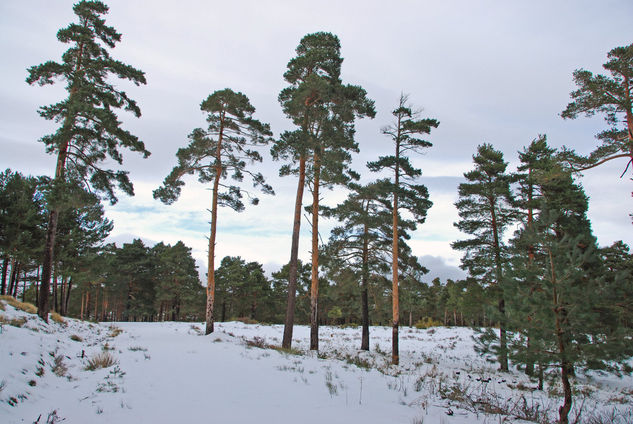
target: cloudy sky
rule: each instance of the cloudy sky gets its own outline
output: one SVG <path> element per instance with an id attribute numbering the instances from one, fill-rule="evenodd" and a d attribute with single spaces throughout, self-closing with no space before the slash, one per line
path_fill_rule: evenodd
<path id="1" fill-rule="evenodd" d="M 144 141 L 152 154 L 147 160 L 128 153 L 124 160 L 137 194 L 107 208 L 107 216 L 116 222 L 110 240 L 125 243 L 138 236 L 151 245 L 156 242 L 174 243 L 181 240 L 191 247 L 204 273 L 209 222 L 210 190 L 189 179 L 179 201 L 168 207 L 153 199 L 151 193 L 174 166 L 176 149 L 185 145 L 192 129 L 206 124 L 198 105 L 213 91 L 228 87 L 246 94 L 257 109 L 256 118 L 270 123 L 275 135 L 292 128 L 277 102 L 278 92 L 287 85 L 281 76 L 299 41 L 308 32 L 329 31 L 341 38 L 343 62 L 342 81 L 363 86 L 376 104 L 377 118 L 357 122 L 357 138 L 361 150 L 353 164 L 367 182 L 376 177 L 365 170 L 365 163 L 391 151 L 391 142 L 380 134 L 380 128 L 390 122 L 390 114 L 401 92 L 408 93 L 413 104 L 423 109 L 423 115 L 440 120 L 440 126 L 428 138 L 435 146 L 412 161 L 424 171 L 421 181 L 429 187 L 433 207 L 410 243 L 430 271 L 429 279 L 463 276 L 458 267 L 461 254 L 450 249 L 450 242 L 465 237 L 454 228 L 456 188 L 471 165 L 476 146 L 486 141 L 502 151 L 513 170 L 520 150 L 539 134 L 546 134 L 551 146 L 570 146 L 585 154 L 595 145 L 594 135 L 606 126 L 602 118 L 563 120 L 559 115 L 569 101 L 573 70 L 581 67 L 598 73 L 609 49 L 633 43 L 631 0 L 510 2 L 506 1 L 294 1 L 141 1 L 109 0 L 108 23 L 124 35 L 112 56 L 146 72 L 147 86 L 118 85 L 140 104 L 144 116 L 139 119 L 120 113 L 124 126 Z M 31 175 L 52 175 L 55 157 L 45 154 L 40 138 L 57 127 L 37 116 L 37 108 L 64 98 L 63 85 L 42 87 L 26 85 L 27 68 L 48 60 L 58 61 L 67 47 L 56 40 L 56 31 L 74 20 L 71 0 L 7 0 L 0 2 L 0 152 L 0 169 L 11 168 Z M 238 255 L 250 261 L 259 261 L 271 272 L 288 261 L 296 179 L 277 177 L 278 165 L 267 156 L 260 168 L 278 195 L 261 199 L 260 205 L 239 214 L 227 209 L 219 211 L 216 261 L 227 255 Z M 633 243 L 631 180 L 619 177 L 626 163 L 615 163 L 587 172 L 581 181 L 590 199 L 590 218 L 601 246 L 618 240 Z M 308 259 L 310 234 L 304 220 L 300 256 Z M 345 198 L 345 192 L 340 189 L 325 193 L 324 203 L 333 205 Z M 323 238 L 335 223 L 323 222 Z"/>

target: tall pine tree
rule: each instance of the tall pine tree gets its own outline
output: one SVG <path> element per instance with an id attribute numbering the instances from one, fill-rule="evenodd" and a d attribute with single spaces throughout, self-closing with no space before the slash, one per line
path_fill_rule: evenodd
<path id="1" fill-rule="evenodd" d="M 142 154 L 145 158 L 150 154 L 138 138 L 122 128 L 114 110 L 122 108 L 138 117 L 142 114 L 135 101 L 129 98 L 125 92 L 112 86 L 112 77 L 128 80 L 137 85 L 147 83 L 143 72 L 112 58 L 108 51 L 121 39 L 121 35 L 112 27 L 106 25 L 102 16 L 108 12 L 108 8 L 103 2 L 83 0 L 72 7 L 78 21 L 58 31 L 57 37 L 60 42 L 72 45 L 63 55 L 61 63 L 49 61 L 28 69 L 27 84 L 51 85 L 58 79 L 66 82 L 67 98 L 55 104 L 41 107 L 39 113 L 43 118 L 63 123 L 56 132 L 41 139 L 47 146 L 47 152 L 58 155 L 54 181 L 54 194 L 49 201 L 49 214 L 38 308 L 38 315 L 48 322 L 50 282 L 59 214 L 64 206 L 68 205 L 74 186 L 88 187 L 95 192 L 102 192 L 113 204 L 117 199 L 114 192 L 115 183 L 127 195 L 133 195 L 133 187 L 125 171 L 102 168 L 102 164 L 108 157 L 121 165 L 123 159 L 118 147 L 124 147 Z"/>
<path id="2" fill-rule="evenodd" d="M 164 181 L 162 186 L 154 191 L 154 197 L 167 204 L 171 204 L 178 199 L 186 175 L 196 174 L 201 183 L 212 183 L 211 226 L 208 249 L 207 303 L 206 318 L 206 335 L 214 331 L 215 269 L 215 253 L 218 206 L 227 206 L 238 212 L 244 210 L 243 195 L 249 196 L 252 204 L 257 204 L 259 200 L 238 185 L 228 185 L 224 182 L 229 176 L 239 184 L 246 174 L 252 178 L 253 186 L 268 194 L 274 194 L 272 188 L 266 183 L 262 174 L 254 172 L 248 167 L 248 163 L 261 162 L 262 158 L 256 148 L 267 144 L 272 134 L 268 126 L 251 117 L 256 110 L 245 95 L 227 88 L 213 93 L 201 103 L 201 110 L 208 113 L 207 120 L 209 124 L 207 129 L 197 128 L 189 135 L 190 142 L 188 146 L 177 150 L 178 163 Z"/>
<path id="3" fill-rule="evenodd" d="M 284 78 L 290 85 L 281 91 L 279 100 L 285 113 L 299 129 L 285 133 L 271 151 L 274 158 L 290 160 L 293 164 L 298 162 L 298 167 L 290 166 L 282 167 L 280 173 L 284 175 L 295 173 L 299 176 L 295 206 L 291 251 L 288 301 L 282 346 L 288 349 L 291 345 L 296 289 L 298 250 L 302 200 L 307 177 L 312 191 L 312 244 L 311 327 L 311 349 L 318 349 L 318 218 L 321 187 L 336 184 L 347 183 L 351 177 L 348 168 L 351 158 L 350 153 L 359 150 L 354 138 L 354 122 L 356 118 L 375 115 L 373 104 L 366 96 L 365 90 L 358 86 L 344 85 L 340 78 L 342 59 L 340 55 L 340 43 L 338 37 L 330 33 L 320 32 L 304 36 L 296 50 L 297 56 L 290 60 Z"/>
<path id="4" fill-rule="evenodd" d="M 414 183 L 421 174 L 421 170 L 413 167 L 406 153 L 420 153 L 433 144 L 419 137 L 429 134 L 431 130 L 440 124 L 436 119 L 420 118 L 420 113 L 413 110 L 408 101 L 408 96 L 402 94 L 398 106 L 392 113 L 395 119 L 391 124 L 383 128 L 382 132 L 392 140 L 395 148 L 394 155 L 382 156 L 377 161 L 368 163 L 369 170 L 376 172 L 386 169 L 392 170 L 394 176 L 391 181 L 392 207 L 392 328 L 392 363 L 399 364 L 399 346 L 398 342 L 399 310 L 398 281 L 399 232 L 400 225 L 399 221 L 400 211 L 406 211 L 412 214 L 414 223 L 423 223 L 426 217 L 426 213 L 433 203 L 428 200 L 428 189 L 423 185 Z"/>
<path id="5" fill-rule="evenodd" d="M 494 287 L 498 305 L 500 330 L 498 359 L 502 370 L 508 371 L 507 345 L 505 314 L 505 303 L 503 291 L 503 268 L 507 260 L 507 248 L 503 240 L 504 230 L 510 225 L 514 218 L 510 188 L 511 177 L 506 172 L 507 164 L 503 159 L 503 154 L 488 143 L 478 146 L 477 154 L 472 157 L 476 168 L 463 174 L 468 182 L 459 185 L 459 200 L 455 203 L 461 220 L 454 224 L 459 230 L 474 237 L 451 243 L 454 249 L 465 251 L 461 267 L 469 271 L 470 275 L 490 284 Z"/>

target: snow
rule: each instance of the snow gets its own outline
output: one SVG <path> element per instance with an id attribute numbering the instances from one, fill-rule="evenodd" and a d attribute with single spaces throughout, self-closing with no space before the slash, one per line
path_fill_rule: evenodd
<path id="1" fill-rule="evenodd" d="M 53 322 L 46 324 L 35 316 L 6 305 L 0 316 L 0 417 L 1 423 L 172 423 L 176 422 L 263 423 L 471 423 L 520 422 L 526 411 L 545 413 L 553 420 L 561 403 L 555 378 L 543 391 L 534 390 L 536 383 L 517 370 L 502 374 L 493 363 L 474 352 L 473 329 L 438 327 L 426 330 L 400 328 L 400 366 L 390 365 L 391 328 L 375 327 L 370 328 L 371 352 L 359 351 L 361 328 L 320 327 L 320 352 L 309 352 L 309 327 L 295 326 L 293 346 L 300 354 L 286 353 L 270 347 L 280 345 L 284 326 L 251 324 L 238 322 L 216 323 L 216 332 L 203 336 L 204 324 L 175 322 L 153 323 L 90 323 L 66 318 L 64 325 Z M 575 413 L 582 404 L 582 415 L 616 412 L 622 416 L 621 422 L 630 422 L 633 399 L 633 378 L 601 375 L 580 376 L 576 382 Z M 106 351 L 118 362 L 110 367 L 91 371 L 85 369 L 89 359 Z"/>

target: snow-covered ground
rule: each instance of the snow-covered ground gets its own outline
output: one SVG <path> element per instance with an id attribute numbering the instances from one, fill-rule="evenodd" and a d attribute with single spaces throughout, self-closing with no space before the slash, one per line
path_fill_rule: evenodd
<path id="1" fill-rule="evenodd" d="M 7 423 L 306 423 L 472 423 L 527 422 L 519 418 L 533 418 L 532 422 L 547 422 L 555 419 L 561 400 L 557 381 L 548 382 L 544 391 L 535 390 L 536 385 L 520 372 L 500 373 L 494 364 L 479 356 L 474 350 L 473 331 L 465 328 L 400 329 L 401 366 L 390 366 L 391 328 L 371 327 L 371 352 L 360 352 L 360 328 L 320 327 L 320 353 L 309 352 L 309 327 L 295 326 L 293 347 L 301 352 L 285 353 L 270 347 L 280 345 L 283 327 L 278 325 L 249 325 L 239 322 L 217 323 L 215 332 L 204 337 L 202 324 L 168 322 L 162 323 L 90 323 L 67 319 L 64 324 L 42 322 L 35 316 L 6 305 L 0 316 L 0 423 Z M 633 422 L 633 378 L 593 375 L 579 377 L 575 384 L 576 395 L 572 417 L 581 410 L 583 418 L 615 415 L 617 420 L 604 422 Z M 86 369 L 92 357 L 105 352 L 116 361 L 112 366 L 91 371 Z"/>

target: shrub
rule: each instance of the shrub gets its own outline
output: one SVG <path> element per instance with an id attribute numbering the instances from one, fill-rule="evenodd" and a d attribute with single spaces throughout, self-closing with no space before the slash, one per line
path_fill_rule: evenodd
<path id="1" fill-rule="evenodd" d="M 85 367 L 85 370 L 92 371 L 103 368 L 107 368 L 116 364 L 117 364 L 117 361 L 109 352 L 105 351 L 95 355 L 88 359 L 88 363 Z"/>
<path id="2" fill-rule="evenodd" d="M 431 317 L 426 316 L 422 318 L 417 322 L 416 321 L 415 327 L 419 329 L 427 329 L 433 327 L 441 326 L 442 324 L 441 322 L 433 320 Z"/>

